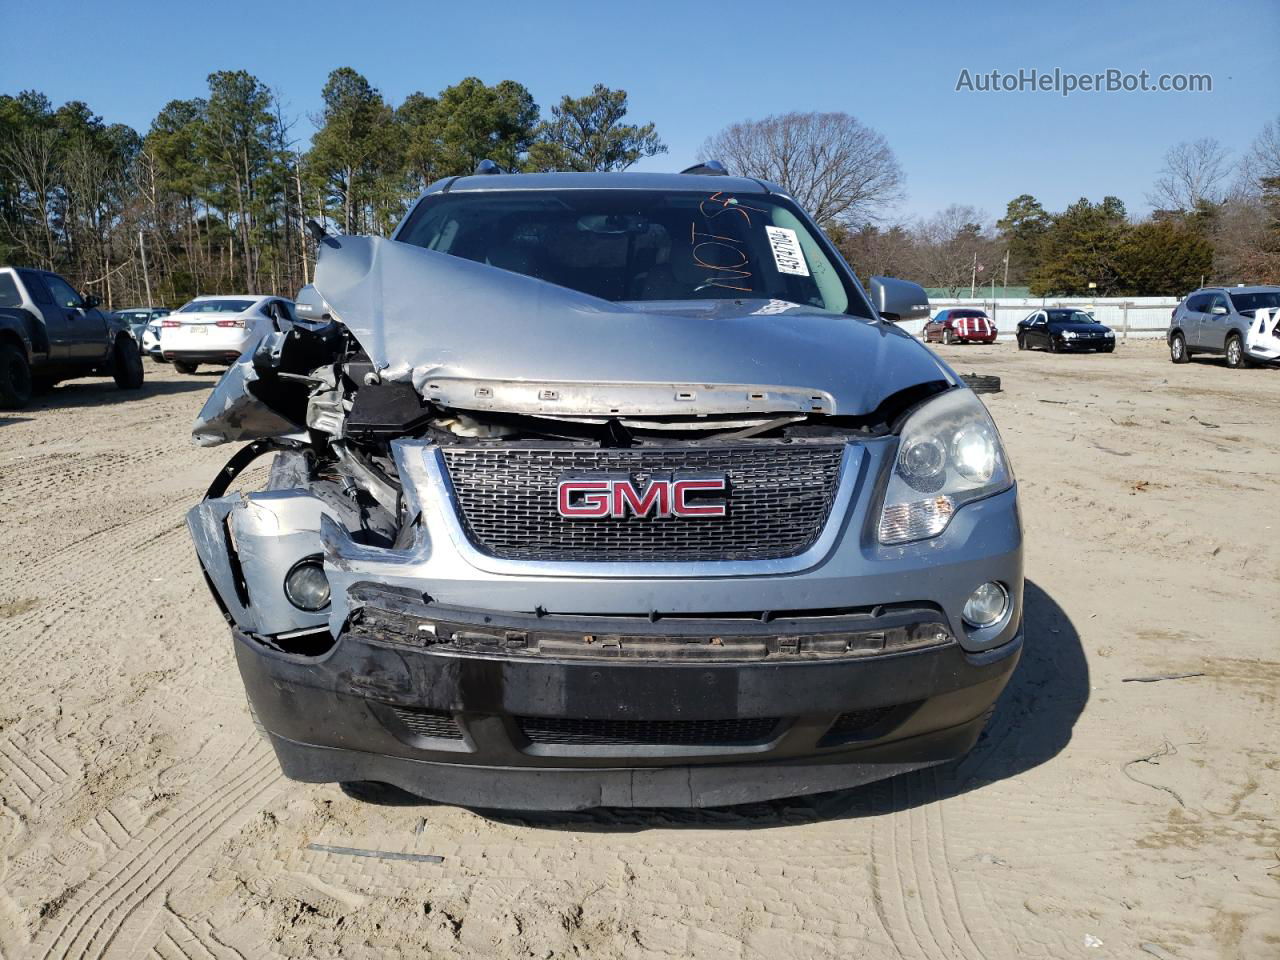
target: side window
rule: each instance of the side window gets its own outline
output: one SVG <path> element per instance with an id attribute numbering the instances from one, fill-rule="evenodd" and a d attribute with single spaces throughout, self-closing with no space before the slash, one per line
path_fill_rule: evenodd
<path id="1" fill-rule="evenodd" d="M 6 273 L 0 273 L 0 307 L 12 308 L 22 306 L 22 297 L 12 276 Z"/>
<path id="2" fill-rule="evenodd" d="M 1210 302 L 1206 309 L 1208 312 L 1212 313 L 1216 308 L 1220 307 L 1228 312 L 1226 300 L 1224 296 L 1219 294 L 1212 297 Z"/>
<path id="3" fill-rule="evenodd" d="M 1186 308 L 1188 312 L 1198 313 L 1205 311 L 1205 306 L 1208 296 L 1203 294 L 1199 294 L 1191 297 L 1186 301 Z"/>
<path id="4" fill-rule="evenodd" d="M 60 306 L 68 308 L 78 308 L 82 306 L 82 302 L 78 294 L 60 277 L 53 275 L 46 275 L 46 281 L 56 303 Z"/>
<path id="5" fill-rule="evenodd" d="M 53 300 L 43 280 L 40 275 L 29 271 L 21 271 L 21 277 L 31 298 L 36 304 L 53 305 Z"/>

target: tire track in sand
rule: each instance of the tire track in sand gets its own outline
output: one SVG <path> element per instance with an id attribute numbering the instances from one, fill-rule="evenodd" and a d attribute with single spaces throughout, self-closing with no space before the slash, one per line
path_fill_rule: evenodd
<path id="1" fill-rule="evenodd" d="M 909 960 L 932 960 L 942 957 L 964 960 L 1014 960 L 1016 955 L 995 924 L 986 917 L 975 934 L 976 920 L 968 916 L 961 903 L 947 849 L 944 810 L 946 803 L 938 769 L 932 768 L 901 776 L 873 787 L 874 806 L 883 812 L 872 823 L 871 863 L 872 897 L 876 912 L 898 955 Z"/>
<path id="2" fill-rule="evenodd" d="M 272 751 L 255 735 L 241 742 L 224 765 L 209 773 L 204 798 L 187 804 L 161 823 L 147 827 L 81 887 L 50 924 L 39 932 L 31 956 L 36 959 L 105 957 L 127 921 L 234 819 L 281 777 Z M 200 792 L 201 784 L 193 782 L 187 789 Z"/>

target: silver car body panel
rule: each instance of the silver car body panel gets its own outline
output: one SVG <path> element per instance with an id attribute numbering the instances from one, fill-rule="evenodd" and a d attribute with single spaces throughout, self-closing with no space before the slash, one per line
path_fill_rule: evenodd
<path id="1" fill-rule="evenodd" d="M 925 349 L 909 349 L 911 337 L 893 325 L 774 301 L 741 300 L 671 303 L 615 303 L 485 264 L 385 239 L 343 236 L 324 241 L 313 284 L 333 312 L 362 345 L 384 379 L 409 381 L 428 399 L 454 408 L 549 415 L 588 416 L 803 412 L 849 415 L 867 414 L 893 393 L 929 381 L 955 382 L 949 370 Z"/>

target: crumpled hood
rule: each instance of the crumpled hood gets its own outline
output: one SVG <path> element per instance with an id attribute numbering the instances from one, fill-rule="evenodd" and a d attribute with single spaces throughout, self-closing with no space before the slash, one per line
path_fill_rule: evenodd
<path id="1" fill-rule="evenodd" d="M 868 414 L 888 395 L 923 382 L 954 379 L 947 368 L 912 338 L 894 326 L 775 301 L 750 300 L 644 303 L 614 303 L 509 271 L 386 239 L 343 236 L 324 240 L 313 284 L 332 312 L 361 343 L 386 380 L 410 380 L 428 399 L 453 407 L 584 416 L 590 415 L 810 411 L 842 415 Z"/>

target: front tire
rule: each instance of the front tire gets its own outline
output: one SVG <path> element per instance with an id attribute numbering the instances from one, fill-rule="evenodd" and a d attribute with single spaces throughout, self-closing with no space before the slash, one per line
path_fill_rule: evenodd
<path id="1" fill-rule="evenodd" d="M 1226 364 L 1229 368 L 1239 369 L 1246 366 L 1243 341 L 1238 334 L 1233 334 L 1228 337 L 1225 347 Z"/>
<path id="2" fill-rule="evenodd" d="M 1017 350 L 1024 351 L 1029 349 L 1023 334 L 1017 334 L 1016 336 Z"/>
<path id="3" fill-rule="evenodd" d="M 122 337 L 117 340 L 113 354 L 112 374 L 118 388 L 124 390 L 138 390 L 143 386 L 145 375 L 141 354 L 136 343 L 130 339 Z"/>
<path id="4" fill-rule="evenodd" d="M 19 409 L 25 407 L 30 401 L 33 387 L 30 366 L 24 350 L 15 344 L 0 345 L 0 408 L 11 409 Z"/>
<path id="5" fill-rule="evenodd" d="M 1178 364 L 1184 364 L 1190 362 L 1191 357 L 1187 350 L 1184 336 L 1180 333 L 1175 333 L 1170 341 L 1170 352 L 1171 362 Z"/>
<path id="6" fill-rule="evenodd" d="M 954 342 L 954 336 L 952 331 L 948 329 L 943 331 L 942 340 L 943 344 L 950 345 Z"/>
<path id="7" fill-rule="evenodd" d="M 173 365 L 176 372 L 180 374 L 189 375 L 195 374 L 198 368 L 198 364 L 184 361 L 174 360 Z"/>

